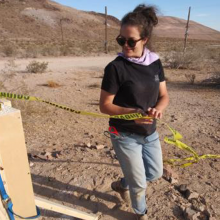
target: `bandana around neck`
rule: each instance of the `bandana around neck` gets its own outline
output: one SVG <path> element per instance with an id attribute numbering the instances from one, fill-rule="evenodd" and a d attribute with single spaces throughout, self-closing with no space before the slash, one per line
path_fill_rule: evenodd
<path id="1" fill-rule="evenodd" d="M 145 48 L 142 56 L 139 58 L 126 57 L 122 52 L 117 54 L 119 55 L 118 56 L 122 57 L 127 60 L 134 63 L 142 65 L 147 66 L 159 59 L 159 56 L 155 53 L 150 51 L 149 49 Z"/>

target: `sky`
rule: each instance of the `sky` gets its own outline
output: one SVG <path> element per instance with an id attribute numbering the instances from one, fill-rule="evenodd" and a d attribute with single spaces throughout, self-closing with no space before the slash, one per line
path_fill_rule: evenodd
<path id="1" fill-rule="evenodd" d="M 192 20 L 199 23 L 214 29 L 220 31 L 220 0 L 208 0 L 210 1 L 202 0 L 151 0 L 146 1 L 134 0 L 52 0 L 59 3 L 63 5 L 69 6 L 80 10 L 89 11 L 93 11 L 103 13 L 105 12 L 105 5 L 108 9 L 108 14 L 116 17 L 120 20 L 125 14 L 131 11 L 139 4 L 143 4 L 143 3 L 157 6 L 160 12 L 159 14 L 163 16 L 172 16 L 180 18 L 187 20 L 188 12 L 190 5 L 191 7 L 191 13 L 190 20 Z"/>

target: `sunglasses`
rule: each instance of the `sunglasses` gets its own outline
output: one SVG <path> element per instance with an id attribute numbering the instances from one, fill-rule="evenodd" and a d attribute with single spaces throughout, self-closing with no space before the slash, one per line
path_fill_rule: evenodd
<path id="1" fill-rule="evenodd" d="M 127 41 L 127 45 L 132 48 L 134 48 L 135 47 L 137 42 L 143 39 L 141 38 L 137 40 L 133 40 L 135 39 L 130 38 L 127 40 L 124 36 L 123 38 L 120 34 L 116 39 L 117 43 L 121 46 L 124 46 L 126 43 Z"/>

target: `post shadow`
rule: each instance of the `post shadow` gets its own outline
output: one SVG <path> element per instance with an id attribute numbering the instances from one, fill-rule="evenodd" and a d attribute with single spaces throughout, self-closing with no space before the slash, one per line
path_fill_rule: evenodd
<path id="1" fill-rule="evenodd" d="M 35 194 L 50 199 L 57 200 L 58 203 L 63 203 L 62 202 L 70 204 L 75 204 L 86 209 L 91 211 L 93 213 L 101 212 L 102 214 L 111 216 L 119 220 L 131 220 L 135 218 L 134 214 L 123 210 L 118 209 L 121 203 L 118 197 L 108 194 L 94 190 L 89 190 L 81 187 L 68 184 L 64 183 L 53 178 L 48 179 L 48 177 L 32 174 L 33 185 Z M 92 201 L 91 200 L 87 200 L 83 198 L 79 198 L 72 193 L 70 193 L 75 191 L 81 194 L 89 194 L 90 196 L 94 195 L 96 199 Z M 105 200 L 110 202 L 117 204 L 111 209 L 103 203 L 102 204 L 101 200 Z M 54 217 L 54 213 L 47 211 L 43 211 L 42 214 L 46 217 Z M 66 218 L 66 215 L 61 218 Z M 55 217 L 60 215 L 59 213 Z"/>

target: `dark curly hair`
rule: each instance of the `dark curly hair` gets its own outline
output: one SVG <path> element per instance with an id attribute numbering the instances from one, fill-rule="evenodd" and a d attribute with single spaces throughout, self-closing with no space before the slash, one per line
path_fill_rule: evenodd
<path id="1" fill-rule="evenodd" d="M 123 17 L 121 21 L 121 26 L 125 25 L 129 25 L 136 26 L 139 28 L 141 38 L 148 38 L 148 43 L 151 38 L 153 29 L 158 23 L 157 12 L 158 11 L 156 7 L 152 6 L 147 6 L 144 4 L 140 4 L 131 12 L 130 12 Z"/>

